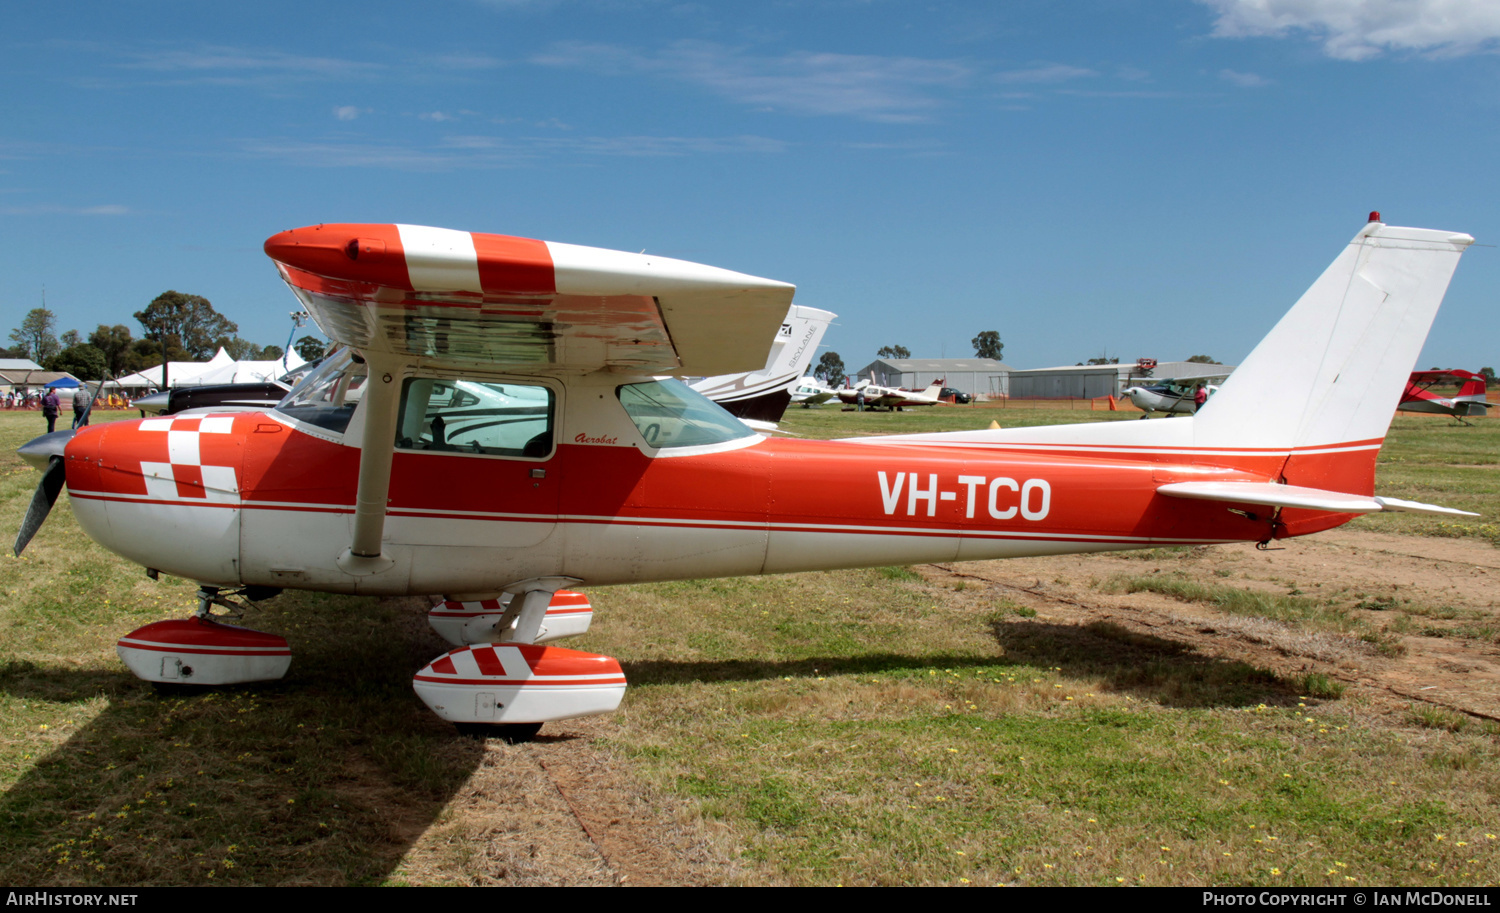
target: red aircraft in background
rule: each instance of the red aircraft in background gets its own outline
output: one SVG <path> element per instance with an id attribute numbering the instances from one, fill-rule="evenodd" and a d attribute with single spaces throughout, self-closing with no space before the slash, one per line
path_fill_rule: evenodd
<path id="1" fill-rule="evenodd" d="M 1416 371 L 1411 374 L 1397 408 L 1402 411 L 1453 415 L 1461 424 L 1470 424 L 1464 421 L 1464 416 L 1483 416 L 1487 414 L 1486 380 L 1484 375 L 1456 369 L 1444 370 Z M 1461 385 L 1458 394 L 1450 399 L 1431 392 L 1434 386 L 1449 386 L 1456 382 Z"/>

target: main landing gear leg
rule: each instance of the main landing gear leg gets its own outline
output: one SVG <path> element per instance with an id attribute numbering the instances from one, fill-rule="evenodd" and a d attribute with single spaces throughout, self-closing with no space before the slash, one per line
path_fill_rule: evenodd
<path id="1" fill-rule="evenodd" d="M 521 644 L 532 644 L 537 641 L 549 605 L 553 596 L 553 590 L 529 590 L 513 598 L 499 626 L 503 641 Z M 515 626 L 512 630 L 510 623 L 513 617 Z"/>

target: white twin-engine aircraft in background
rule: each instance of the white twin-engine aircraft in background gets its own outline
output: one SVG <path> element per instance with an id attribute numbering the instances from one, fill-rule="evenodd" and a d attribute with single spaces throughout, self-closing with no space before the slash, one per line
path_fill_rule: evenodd
<path id="1" fill-rule="evenodd" d="M 285 674 L 291 653 L 284 638 L 225 624 L 212 611 L 238 593 L 256 599 L 290 588 L 389 596 L 445 594 L 431 621 L 456 647 L 415 673 L 415 690 L 443 718 L 524 738 L 546 721 L 614 710 L 626 685 L 615 659 L 541 644 L 587 628 L 588 602 L 565 587 L 1224 542 L 1264 542 L 1336 527 L 1358 514 L 1383 510 L 1458 511 L 1374 496 L 1375 455 L 1469 235 L 1389 226 L 1371 220 L 1198 415 L 1170 422 L 1123 422 L 826 441 L 765 438 L 669 376 L 759 371 L 791 304 L 792 285 L 682 261 L 524 239 L 404 225 L 326 224 L 275 234 L 264 249 L 325 334 L 344 346 L 268 412 L 164 417 L 108 423 L 42 437 L 21 449 L 45 473 L 16 545 L 24 548 L 64 483 L 83 530 L 131 562 L 201 583 L 197 616 L 147 625 L 119 640 L 121 658 L 147 681 L 208 684 L 273 679 Z M 1262 400 L 1270 388 L 1288 391 L 1271 409 Z"/>

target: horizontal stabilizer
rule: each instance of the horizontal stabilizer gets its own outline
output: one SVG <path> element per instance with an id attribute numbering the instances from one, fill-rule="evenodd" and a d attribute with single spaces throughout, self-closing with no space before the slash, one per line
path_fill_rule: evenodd
<path id="1" fill-rule="evenodd" d="M 1157 488 L 1158 493 L 1172 497 L 1346 513 L 1366 513 L 1393 511 L 1452 516 L 1479 516 L 1473 513 L 1400 499 L 1366 496 L 1306 487 L 1256 482 L 1182 482 L 1162 485 Z"/>

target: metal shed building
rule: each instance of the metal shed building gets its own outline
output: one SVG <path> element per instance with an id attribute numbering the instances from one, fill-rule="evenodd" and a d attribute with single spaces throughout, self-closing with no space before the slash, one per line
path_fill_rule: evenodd
<path id="1" fill-rule="evenodd" d="M 1003 363 L 992 359 L 889 359 L 881 358 L 851 374 L 851 382 L 873 377 L 873 382 L 879 385 L 919 390 L 926 388 L 935 380 L 944 379 L 945 385 L 972 395 L 993 396 L 1008 395 L 1008 379 L 1012 369 Z"/>
<path id="2" fill-rule="evenodd" d="M 1135 363 L 1125 364 L 1069 366 L 1012 371 L 1010 377 L 1010 396 L 1017 398 L 1094 398 L 1112 395 L 1118 397 L 1126 387 L 1133 384 L 1158 382 L 1177 377 L 1205 375 L 1216 372 L 1228 375 L 1235 366 L 1182 362 L 1162 362 L 1157 365 L 1149 378 L 1141 377 Z"/>

